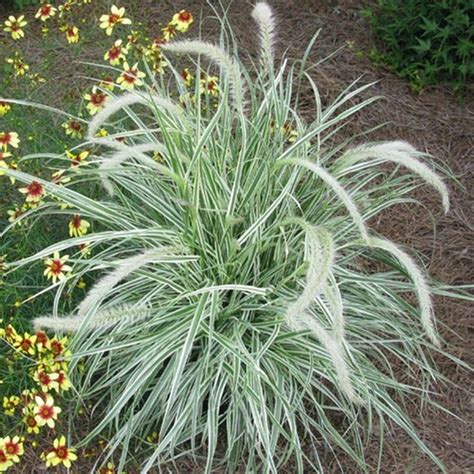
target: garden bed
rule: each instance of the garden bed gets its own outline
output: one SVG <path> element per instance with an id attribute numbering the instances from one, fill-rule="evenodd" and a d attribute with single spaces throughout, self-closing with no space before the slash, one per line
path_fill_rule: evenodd
<path id="1" fill-rule="evenodd" d="M 323 102 L 333 99 L 349 83 L 362 75 L 362 83 L 379 81 L 367 92 L 367 96 L 376 94 L 385 97 L 351 121 L 349 130 L 340 132 L 352 135 L 385 122 L 389 124 L 370 135 L 372 140 L 402 139 L 431 154 L 452 169 L 458 178 L 458 183 L 451 183 L 452 209 L 447 216 L 432 215 L 428 208 L 437 208 L 439 197 L 428 186 L 418 193 L 426 207 L 405 205 L 370 224 L 397 242 L 413 247 L 425 255 L 429 272 L 433 278 L 452 285 L 470 284 L 474 279 L 474 209 L 473 200 L 474 164 L 472 160 L 474 119 L 472 98 L 473 87 L 470 83 L 464 101 L 455 96 L 449 88 L 441 86 L 429 88 L 417 96 L 412 93 L 408 83 L 391 73 L 373 65 L 367 53 L 376 43 L 365 20 L 360 16 L 361 1 L 274 0 L 273 4 L 279 21 L 279 51 L 289 47 L 290 57 L 301 57 L 307 43 L 318 28 L 323 28 L 310 57 L 310 63 L 319 61 L 341 46 L 347 46 L 333 57 L 315 67 L 312 74 L 319 87 Z M 473 421 L 472 390 L 472 377 L 453 362 L 438 356 L 439 366 L 443 375 L 453 383 L 438 384 L 435 399 L 459 418 L 431 408 L 423 410 L 416 404 L 406 407 L 426 443 L 446 465 L 449 472 L 470 472 L 474 467 L 470 453 L 471 425 Z M 435 304 L 440 332 L 449 343 L 448 351 L 472 365 L 472 307 L 467 303 L 438 298 Z M 433 466 L 401 432 L 394 431 L 386 443 L 383 464 L 385 472 L 433 472 Z M 135 19 L 143 11 L 143 21 L 156 28 L 181 8 L 188 8 L 198 18 L 202 8 L 204 18 L 212 13 L 204 1 L 159 1 L 129 1 Z M 250 18 L 250 11 L 245 0 L 236 0 L 231 5 L 229 14 L 241 48 L 252 51 L 255 47 L 254 25 Z M 205 20 L 202 24 L 204 37 L 214 38 L 219 28 L 217 21 Z M 94 60 L 98 55 L 91 40 L 81 52 L 81 59 Z M 186 461 L 177 472 L 201 472 L 200 468 Z M 343 472 L 356 472 L 351 462 L 339 457 Z M 71 66 L 78 76 L 82 73 L 81 64 Z M 70 70 L 58 82 L 65 81 L 73 75 Z M 328 465 L 328 472 L 337 472 L 340 467 Z M 377 446 L 373 446 L 374 466 L 378 455 Z M 29 466 L 17 472 L 30 472 L 37 467 Z M 78 461 L 74 472 L 83 472 Z M 304 111 L 310 118 L 313 112 L 309 109 Z M 42 94 L 49 95 L 51 91 L 47 88 Z M 55 67 L 61 68 L 59 61 Z"/>

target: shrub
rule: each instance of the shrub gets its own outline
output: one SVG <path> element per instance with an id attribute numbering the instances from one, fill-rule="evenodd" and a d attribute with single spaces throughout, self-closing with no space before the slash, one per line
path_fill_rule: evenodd
<path id="1" fill-rule="evenodd" d="M 414 90 L 419 92 L 425 86 L 447 81 L 457 91 L 461 91 L 474 73 L 474 65 L 472 58 L 474 51 L 474 32 L 470 17 L 470 3 L 462 0 L 447 1 L 439 0 L 428 2 L 421 0 L 378 0 L 376 7 L 365 11 L 374 32 L 383 41 L 383 52 L 374 52 L 376 59 L 385 63 L 400 76 L 410 80 Z"/>
<path id="2" fill-rule="evenodd" d="M 252 13 L 260 31 L 261 51 L 259 66 L 247 68 L 223 47 L 236 50 L 231 31 L 222 31 L 229 44 L 217 46 L 200 40 L 162 43 L 172 80 L 156 79 L 145 62 L 140 68 L 149 72 L 146 81 L 135 65 L 128 73 L 130 92 L 116 95 L 104 86 L 97 89 L 108 96 L 105 107 L 89 122 L 86 141 L 73 152 L 90 151 L 89 159 L 72 168 L 61 185 L 8 168 L 5 173 L 62 201 L 94 225 L 92 233 L 64 240 L 8 266 L 13 271 L 55 255 L 45 262 L 50 273 L 65 263 L 64 252 L 72 253 L 60 279 L 49 288 L 57 291 L 52 314 L 36 318 L 34 327 L 72 333 L 70 374 L 80 401 L 76 409 L 92 405 L 89 414 L 94 426 L 80 444 L 85 445 L 101 434 L 109 440 L 102 462 L 114 457 L 120 471 L 133 459 L 144 459 L 141 472 L 184 455 L 206 455 L 206 473 L 220 462 L 232 473 L 244 462 L 247 472 L 276 472 L 292 459 L 295 471 L 322 470 L 325 456 L 335 446 L 346 452 L 361 469 L 367 469 L 364 448 L 372 435 L 373 423 L 379 419 L 380 441 L 391 423 L 398 424 L 439 467 L 443 466 L 419 437 L 402 407 L 404 396 L 429 401 L 430 386 L 437 376 L 430 354 L 440 345 L 433 318 L 430 285 L 418 263 L 400 246 L 376 234 L 368 225 L 369 218 L 411 199 L 408 194 L 425 182 L 439 190 L 445 211 L 449 210 L 448 193 L 443 180 L 424 162 L 429 157 L 403 142 L 356 144 L 358 136 L 333 144 L 347 120 L 376 100 L 359 96 L 371 86 L 351 84 L 335 101 L 323 108 L 316 85 L 305 69 L 310 47 L 301 62 L 274 64 L 275 21 L 267 4 L 259 2 Z M 72 315 L 57 315 L 62 291 L 90 272 L 99 278 Z M 298 113 L 302 99 L 300 86 L 305 79 L 313 89 L 314 119 L 306 123 Z M 181 74 L 169 59 L 175 54 L 195 57 L 196 75 Z M 76 190 L 83 183 L 104 188 L 103 198 L 95 199 Z M 53 205 L 41 205 L 29 212 L 37 216 L 62 212 Z M 405 371 L 398 380 L 391 366 L 397 360 Z M 92 255 L 88 258 L 74 248 L 87 243 Z M 406 298 L 407 292 L 417 295 L 416 304 Z M 105 127 L 110 132 L 106 138 L 96 133 Z M 211 75 L 217 65 L 220 78 Z M 48 158 L 70 159 L 47 154 Z"/>

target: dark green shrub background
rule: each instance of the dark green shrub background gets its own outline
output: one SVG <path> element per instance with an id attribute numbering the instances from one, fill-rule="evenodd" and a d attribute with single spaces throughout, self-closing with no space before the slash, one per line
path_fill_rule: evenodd
<path id="1" fill-rule="evenodd" d="M 457 91 L 462 91 L 466 83 L 474 74 L 474 28 L 471 20 L 474 16 L 474 0 L 378 0 L 376 7 L 363 11 L 368 18 L 374 32 L 383 42 L 383 51 L 372 50 L 371 56 L 375 61 L 387 64 L 393 71 L 410 80 L 415 91 L 419 92 L 425 86 L 441 82 L 448 82 Z"/>

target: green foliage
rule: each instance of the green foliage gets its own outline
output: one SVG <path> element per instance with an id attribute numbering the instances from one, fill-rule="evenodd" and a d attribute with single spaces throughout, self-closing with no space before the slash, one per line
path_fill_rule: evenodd
<path id="1" fill-rule="evenodd" d="M 21 10 L 25 8 L 26 7 L 34 5 L 38 5 L 40 4 L 40 0 L 7 0 L 7 6 L 9 5 L 10 6 L 17 10 Z"/>
<path id="2" fill-rule="evenodd" d="M 457 91 L 462 91 L 466 82 L 474 75 L 474 26 L 472 25 L 473 3 L 465 0 L 434 0 L 428 2 L 424 0 L 378 0 L 377 6 L 364 11 L 375 33 L 383 42 L 383 51 L 370 54 L 378 63 L 383 62 L 399 75 L 410 80 L 414 91 L 419 92 L 426 86 L 446 81 Z"/>

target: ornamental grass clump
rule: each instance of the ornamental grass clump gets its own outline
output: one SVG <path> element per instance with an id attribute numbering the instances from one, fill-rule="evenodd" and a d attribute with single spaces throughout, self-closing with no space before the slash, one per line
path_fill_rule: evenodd
<path id="1" fill-rule="evenodd" d="M 360 136 L 338 141 L 338 133 L 348 120 L 376 100 L 359 98 L 370 86 L 352 84 L 331 103 L 324 106 L 306 65 L 310 46 L 302 61 L 274 63 L 275 21 L 267 4 L 259 2 L 252 13 L 260 32 L 261 52 L 258 65 L 248 68 L 227 50 L 235 50 L 232 33 L 228 45 L 189 40 L 161 44 L 171 75 L 156 81 L 149 68 L 143 86 L 122 94 L 97 87 L 108 96 L 105 107 L 90 121 L 86 141 L 73 152 L 91 151 L 87 161 L 69 171 L 70 181 L 58 184 L 34 178 L 50 194 L 92 224 L 88 235 L 71 237 L 9 266 L 15 269 L 57 254 L 71 254 L 67 263 L 71 270 L 49 288 L 58 290 L 52 312 L 34 320 L 35 329 L 71 332 L 71 376 L 80 404 L 93 407 L 89 414 L 94 425 L 82 442 L 83 446 L 100 435 L 109 440 L 102 462 L 113 460 L 121 471 L 132 459 L 141 461 L 141 473 L 186 455 L 201 460 L 205 473 L 219 466 L 230 472 L 279 472 L 286 465 L 296 472 L 322 471 L 331 452 L 345 451 L 363 471 L 368 469 L 364 451 L 372 436 L 379 438 L 382 451 L 384 435 L 392 423 L 401 427 L 439 467 L 443 466 L 419 437 L 401 406 L 404 396 L 428 401 L 432 383 L 439 377 L 429 355 L 441 345 L 432 311 L 432 289 L 419 259 L 371 229 L 370 220 L 396 205 L 414 200 L 409 195 L 419 186 L 428 184 L 439 190 L 441 206 L 448 212 L 448 191 L 441 177 L 433 171 L 428 156 L 402 141 L 362 144 Z M 62 291 L 88 274 L 96 276 L 96 282 L 72 314 L 60 314 Z M 303 81 L 311 86 L 314 110 L 309 122 L 299 114 Z M 183 59 L 194 65 L 195 79 L 180 73 L 177 64 Z M 39 214 L 68 212 L 48 203 L 32 211 Z M 31 183 L 33 176 L 7 169 L 20 182 Z M 75 185 L 90 183 L 91 196 L 77 192 Z M 89 257 L 74 249 L 87 243 Z M 152 433 L 159 433 L 154 443 L 147 440 Z M 105 128 L 110 133 L 104 137 L 96 132 Z"/>

